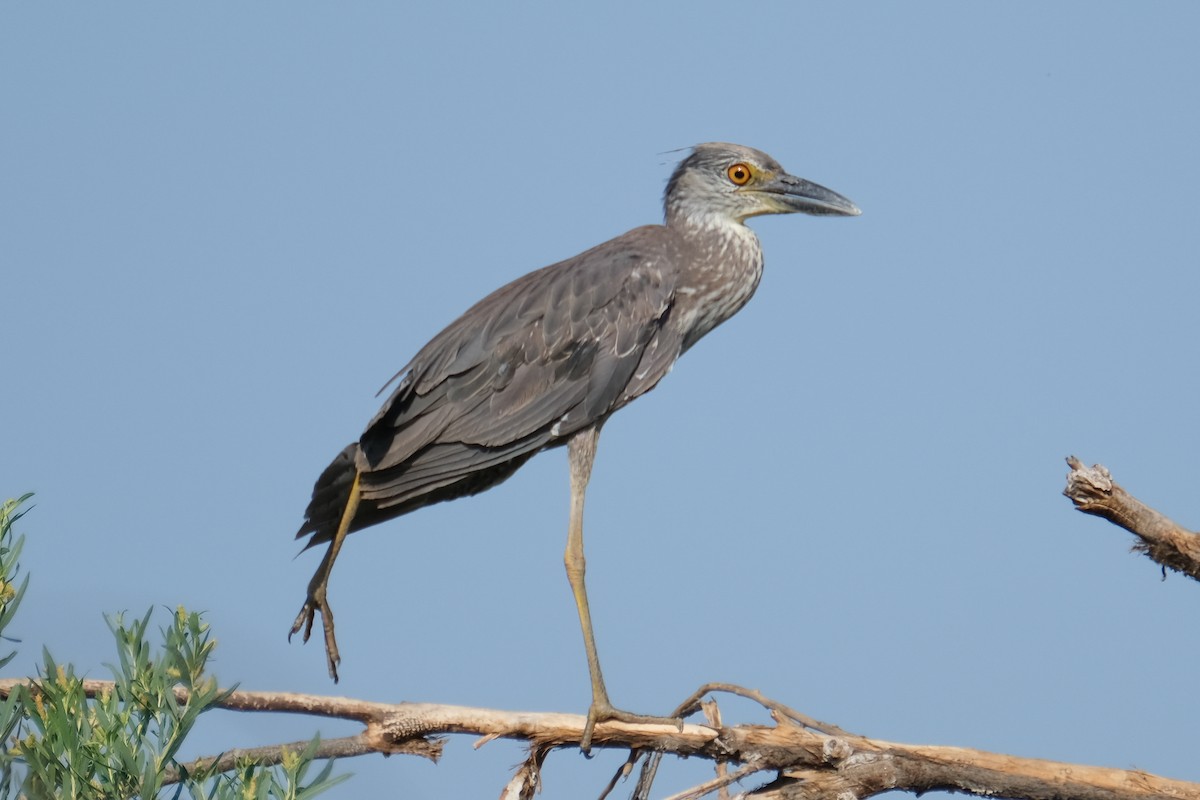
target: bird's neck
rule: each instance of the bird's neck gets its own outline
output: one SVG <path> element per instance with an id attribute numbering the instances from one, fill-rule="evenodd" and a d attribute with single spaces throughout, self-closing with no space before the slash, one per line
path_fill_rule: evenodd
<path id="1" fill-rule="evenodd" d="M 711 215 L 701 217 L 693 216 L 668 220 L 668 227 L 677 235 L 682 255 L 680 272 L 676 284 L 676 310 L 673 316 L 683 331 L 685 350 L 720 324 L 731 317 L 747 303 L 756 289 L 762 276 L 763 258 L 760 243 L 753 231 L 740 222 L 723 216 Z"/>

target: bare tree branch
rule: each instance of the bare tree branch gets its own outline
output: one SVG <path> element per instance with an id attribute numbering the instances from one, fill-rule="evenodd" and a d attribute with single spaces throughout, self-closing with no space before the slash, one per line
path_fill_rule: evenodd
<path id="1" fill-rule="evenodd" d="M 217 757 L 203 757 L 182 765 L 177 769 L 167 771 L 162 781 L 163 785 L 176 784 L 189 775 L 224 773 L 233 770 L 244 764 L 250 763 L 265 767 L 281 764 L 286 755 L 304 753 L 309 744 L 307 740 L 278 745 L 227 750 Z M 354 736 L 322 740 L 312 756 L 314 760 L 351 757 L 375 752 L 361 734 Z M 437 756 L 413 751 L 418 755 L 427 755 L 436 761 Z M 440 755 L 440 742 L 438 748 Z"/>
<path id="2" fill-rule="evenodd" d="M 609 721 L 596 726 L 593 746 L 702 758 L 739 767 L 677 796 L 696 799 L 759 772 L 774 773 L 774 779 L 744 795 L 761 800 L 789 798 L 859 800 L 889 791 L 925 792 L 937 788 L 979 795 L 1037 800 L 1134 800 L 1138 798 L 1200 799 L 1200 784 L 1170 780 L 1135 770 L 1119 770 L 1016 757 L 963 748 L 898 744 L 843 732 L 830 734 L 796 720 L 804 715 L 749 690 L 725 684 L 707 685 L 753 699 L 769 709 L 775 725 L 728 725 L 714 721 L 713 725 L 636 724 Z M 542 762 L 552 749 L 579 746 L 586 718 L 575 714 L 520 712 L 419 703 L 382 704 L 344 698 L 240 690 L 229 693 L 218 707 L 242 711 L 300 713 L 357 720 L 366 726 L 360 735 L 331 741 L 325 754 L 404 753 L 437 759 L 441 745 L 438 736 L 454 733 L 519 740 L 529 743 L 531 755 L 508 784 L 501 797 L 524 800 L 536 793 Z M 307 742 L 244 750 L 238 755 L 274 765 L 287 747 L 302 751 Z M 88 680 L 83 685 L 88 696 L 116 690 L 112 682 Z M 6 697 L 16 686 L 36 686 L 31 680 L 0 680 L 0 697 Z M 232 760 L 200 759 L 193 766 L 232 765 Z M 189 693 L 178 688 L 175 695 L 186 704 Z M 702 692 L 690 696 L 688 704 L 697 705 Z M 817 722 L 823 729 L 841 729 Z"/>
<path id="3" fill-rule="evenodd" d="M 1162 566 L 1200 580 L 1200 535 L 1186 529 L 1134 497 L 1113 481 L 1107 468 L 1098 464 L 1088 468 L 1073 455 L 1066 459 L 1071 469 L 1064 493 L 1081 512 L 1101 517 L 1135 534 L 1141 541 L 1134 547 Z"/>

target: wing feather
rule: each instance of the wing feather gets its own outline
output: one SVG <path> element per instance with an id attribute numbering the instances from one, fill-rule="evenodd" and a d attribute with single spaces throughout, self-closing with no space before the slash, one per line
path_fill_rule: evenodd
<path id="1" fill-rule="evenodd" d="M 511 474 L 503 465 L 564 441 L 574 432 L 595 424 L 658 382 L 673 360 L 662 355 L 679 349 L 668 340 L 675 337 L 665 326 L 674 298 L 669 232 L 660 226 L 643 227 L 573 258 L 529 274 L 490 294 L 440 333 L 398 375 L 400 381 L 361 437 L 358 467 L 363 479 L 363 495 L 381 508 L 415 503 L 425 494 L 433 495 L 478 473 Z"/>

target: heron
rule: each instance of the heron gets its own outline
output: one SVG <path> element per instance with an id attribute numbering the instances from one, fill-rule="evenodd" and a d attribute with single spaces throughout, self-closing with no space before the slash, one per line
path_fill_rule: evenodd
<path id="1" fill-rule="evenodd" d="M 321 615 L 329 674 L 337 682 L 340 659 L 327 592 L 331 571 L 346 535 L 436 503 L 475 494 L 500 484 L 538 452 L 566 445 L 570 475 L 570 511 L 564 562 L 582 630 L 592 696 L 580 745 L 588 753 L 597 722 L 664 722 L 664 718 L 621 711 L 610 702 L 599 662 L 585 585 L 583 527 L 584 503 L 600 432 L 611 415 L 656 386 L 686 350 L 748 303 L 760 281 L 764 263 L 760 242 L 745 220 L 764 214 L 860 215 L 852 201 L 820 185 L 787 173 L 777 161 L 759 150 L 726 142 L 696 145 L 679 163 L 665 186 L 663 224 L 639 227 L 566 260 L 524 275 L 483 298 L 433 338 L 378 392 L 391 391 L 358 440 L 346 446 L 318 477 L 297 538 L 309 537 L 305 549 L 329 543 L 288 637 L 302 630 L 307 643 L 317 614 Z"/>

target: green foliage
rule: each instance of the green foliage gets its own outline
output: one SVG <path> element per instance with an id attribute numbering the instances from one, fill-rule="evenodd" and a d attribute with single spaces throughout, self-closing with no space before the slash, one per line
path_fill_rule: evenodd
<path id="1" fill-rule="evenodd" d="M 107 665 L 114 678 L 113 686 L 97 692 L 77 676 L 73 666 L 57 664 L 47 651 L 37 679 L 13 691 L 0 709 L 0 800 L 16 797 L 40 798 L 176 798 L 189 796 L 197 800 L 306 800 L 349 776 L 331 777 L 332 761 L 308 779 L 318 742 L 315 738 L 303 753 L 287 754 L 279 766 L 268 768 L 246 762 L 223 774 L 181 763 L 176 758 L 199 716 L 228 696 L 205 669 L 216 643 L 199 614 L 179 608 L 159 634 L 161 645 L 152 648 L 147 637 L 153 612 L 127 623 L 121 614 L 107 620 L 117 644 L 117 663 Z M 14 590 L 21 539 L 12 542 L 12 524 L 22 515 L 16 511 L 29 495 L 0 505 L 0 637 L 22 597 L 27 580 Z M 7 654 L 0 665 L 11 660 L 13 653 Z"/>
<path id="2" fill-rule="evenodd" d="M 17 499 L 9 499 L 0 505 L 0 639 L 3 639 L 4 630 L 12 619 L 23 597 L 28 584 L 27 574 L 18 588 L 15 584 L 19 570 L 18 560 L 24 541 L 23 536 L 13 540 L 12 527 L 26 511 L 17 511 L 33 494 L 28 493 Z M 0 655 L 0 668 L 4 667 L 16 655 L 16 651 L 12 651 L 5 655 Z"/>
<path id="3" fill-rule="evenodd" d="M 18 560 L 24 541 L 24 536 L 14 539 L 12 528 L 14 524 L 26 512 L 18 510 L 32 495 L 26 494 L 17 499 L 11 499 L 0 504 L 0 641 L 10 641 L 3 633 L 11 621 L 23 597 L 28 584 L 28 575 L 16 586 L 19 570 Z M 0 800 L 6 800 L 15 795 L 19 787 L 19 773 L 14 768 L 14 757 L 9 748 L 9 742 L 22 718 L 18 692 L 0 704 Z M 16 655 L 16 650 L 0 655 L 0 668 L 9 663 Z"/>
<path id="4" fill-rule="evenodd" d="M 243 800 L 307 800 L 348 778 L 348 774 L 331 777 L 333 761 L 328 759 L 316 775 L 306 783 L 307 774 L 313 767 L 313 756 L 319 744 L 319 738 L 314 737 L 303 752 L 286 754 L 281 765 L 271 770 L 266 770 L 251 764 L 245 764 L 230 773 L 218 776 L 210 782 L 208 795 L 198 790 L 199 784 L 193 783 L 188 785 L 193 800 L 206 800 L 210 798 L 239 798 Z"/>

